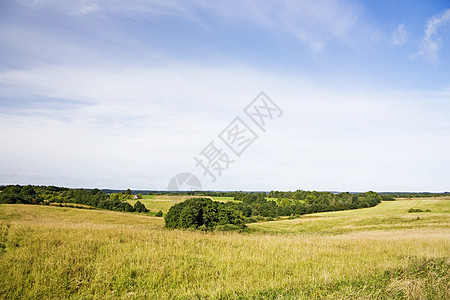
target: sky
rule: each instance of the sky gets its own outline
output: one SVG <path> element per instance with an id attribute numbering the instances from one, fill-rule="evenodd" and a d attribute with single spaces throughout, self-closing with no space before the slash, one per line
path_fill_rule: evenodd
<path id="1" fill-rule="evenodd" d="M 228 1 L 104 0 L 0 0 L 0 184 L 54 185 L 67 187 L 166 190 L 170 181 L 184 189 L 192 188 L 192 182 L 185 178 L 198 179 L 203 190 L 243 190 L 396 191 L 450 191 L 450 3 L 446 1 L 355 1 L 333 0 Z M 257 120 L 266 122 L 261 128 Z"/>

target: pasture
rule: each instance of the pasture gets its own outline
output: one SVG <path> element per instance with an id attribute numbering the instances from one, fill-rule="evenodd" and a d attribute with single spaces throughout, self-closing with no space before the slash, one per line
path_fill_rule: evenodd
<path id="1" fill-rule="evenodd" d="M 383 203 L 373 208 L 305 215 L 298 219 L 251 224 L 249 233 L 208 232 L 165 229 L 163 219 L 140 214 L 34 205 L 0 205 L 0 298 L 7 299 L 148 299 L 331 299 L 449 299 L 450 271 L 449 267 L 450 239 L 449 200 L 417 199 Z M 407 213 L 408 209 L 419 207 L 432 210 L 424 213 Z"/>

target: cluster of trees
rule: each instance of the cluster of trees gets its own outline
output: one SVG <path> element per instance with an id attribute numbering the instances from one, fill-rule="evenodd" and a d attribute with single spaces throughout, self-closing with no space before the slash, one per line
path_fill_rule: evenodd
<path id="1" fill-rule="evenodd" d="M 384 201 L 384 197 L 389 197 L 393 199 L 396 198 L 418 198 L 433 197 L 437 197 L 450 196 L 450 192 L 438 193 L 421 192 L 417 193 L 399 192 L 386 192 L 381 194 L 382 195 Z"/>
<path id="2" fill-rule="evenodd" d="M 298 191 L 294 192 L 249 193 L 239 192 L 234 192 L 234 199 L 240 201 L 223 203 L 213 201 L 208 198 L 193 198 L 172 206 L 165 217 L 166 227 L 173 228 L 216 229 L 220 226 L 227 226 L 232 229 L 236 228 L 243 229 L 244 223 L 255 222 L 261 218 L 275 218 L 281 216 L 289 216 L 320 212 L 362 208 L 374 206 L 381 202 L 381 196 L 374 192 L 358 193 L 360 194 L 342 193 L 336 194 L 328 192 L 304 191 Z M 268 200 L 267 196 L 272 196 Z"/>
<path id="3" fill-rule="evenodd" d="M 261 218 L 275 218 L 281 216 L 291 216 L 319 212 L 353 209 L 376 206 L 380 201 L 394 200 L 398 197 L 427 197 L 448 196 L 448 193 L 383 193 L 379 194 L 374 192 L 358 193 L 340 193 L 309 191 L 298 190 L 293 192 L 273 191 L 269 193 L 261 192 L 218 192 L 208 191 L 178 192 L 182 194 L 227 197 L 231 197 L 239 201 L 224 203 L 215 202 L 207 198 L 193 199 L 173 206 L 166 217 L 166 223 L 168 228 L 204 228 L 209 229 L 228 224 L 239 228 L 246 222 L 253 222 Z M 138 200 L 133 207 L 126 200 L 136 198 L 141 199 L 143 194 L 134 195 L 130 189 L 109 194 L 97 189 L 88 190 L 80 189 L 73 189 L 51 186 L 31 186 L 9 185 L 0 187 L 0 203 L 46 204 L 51 203 L 70 203 L 90 206 L 109 210 L 131 212 L 148 212 L 147 208 Z M 162 212 L 158 212 L 158 216 L 162 216 Z"/>
<path id="4" fill-rule="evenodd" d="M 144 196 L 140 193 L 134 195 L 130 189 L 128 189 L 124 192 L 125 191 L 120 191 L 116 193 L 109 193 L 109 197 L 114 200 L 121 200 L 134 199 L 135 197 L 138 199 L 142 199 L 143 197 Z"/>
<path id="5" fill-rule="evenodd" d="M 338 193 L 310 191 L 303 191 L 299 190 L 294 192 L 283 192 L 273 191 L 268 194 L 264 193 L 248 193 L 238 192 L 233 199 L 243 201 L 234 204 L 241 213 L 246 217 L 262 216 L 263 217 L 272 217 L 298 215 L 320 212 L 353 209 L 376 206 L 381 200 L 381 196 L 374 192 L 370 192 L 355 194 L 347 193 Z"/>
<path id="6" fill-rule="evenodd" d="M 137 212 L 148 212 L 145 206 L 138 200 L 133 207 L 123 199 L 129 199 L 127 193 L 123 193 L 124 197 L 116 196 L 110 197 L 105 193 L 98 189 L 87 190 L 81 189 L 73 189 L 51 186 L 31 186 L 9 185 L 0 187 L 0 203 L 11 204 L 38 204 L 61 203 L 71 203 L 85 205 L 114 211 Z"/>
<path id="7" fill-rule="evenodd" d="M 187 228 L 207 230 L 240 230 L 244 229 L 244 218 L 238 210 L 230 204 L 213 201 L 208 198 L 192 198 L 172 206 L 165 217 L 165 226 L 168 228 Z"/>

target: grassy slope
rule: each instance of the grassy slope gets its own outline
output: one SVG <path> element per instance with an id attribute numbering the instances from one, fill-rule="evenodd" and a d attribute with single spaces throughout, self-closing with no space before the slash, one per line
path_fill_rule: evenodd
<path id="1" fill-rule="evenodd" d="M 338 234 L 359 231 L 382 230 L 424 228 L 428 227 L 433 228 L 450 228 L 450 200 L 439 200 L 419 199 L 419 200 L 387 201 L 380 204 L 375 207 L 362 209 L 321 213 L 305 215 L 298 219 L 256 223 L 248 225 L 253 230 L 266 233 L 303 233 Z M 409 208 L 416 208 L 425 210 L 430 208 L 431 212 L 415 213 L 408 213 Z"/>
<path id="2" fill-rule="evenodd" d="M 400 217 L 435 215 L 437 211 L 447 216 L 449 202 L 431 202 L 415 200 L 401 203 L 384 203 L 376 208 L 345 212 L 325 213 L 303 217 L 323 228 L 322 220 L 340 218 L 365 219 L 379 230 L 364 231 L 354 228 L 341 235 L 313 234 L 290 235 L 221 233 L 207 233 L 164 229 L 162 219 L 136 214 L 30 205 L 0 205 L 0 298 L 92 298 L 96 299 L 133 298 L 185 299 L 200 298 L 248 298 L 255 299 L 292 298 L 307 299 L 316 298 L 339 299 L 348 298 L 399 299 L 412 298 L 448 299 L 450 238 L 449 219 L 444 217 L 439 224 L 431 223 L 425 226 L 386 230 L 375 221 L 378 214 Z M 433 213 L 408 214 L 404 211 L 414 206 L 431 207 Z M 287 221 L 265 223 L 271 226 Z M 312 234 L 321 231 L 311 229 Z M 293 226 L 298 220 L 291 220 Z"/>

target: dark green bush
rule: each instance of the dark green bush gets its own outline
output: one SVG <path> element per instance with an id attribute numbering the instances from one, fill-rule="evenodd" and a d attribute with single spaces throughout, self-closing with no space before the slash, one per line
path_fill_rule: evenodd
<path id="1" fill-rule="evenodd" d="M 134 206 L 134 211 L 141 213 L 142 212 L 147 213 L 149 210 L 145 207 L 144 203 L 143 205 L 140 201 L 137 201 Z"/>
<path id="2" fill-rule="evenodd" d="M 190 228 L 195 229 L 212 230 L 217 226 L 230 224 L 243 227 L 244 219 L 240 213 L 223 203 L 213 201 L 208 198 L 192 198 L 171 207 L 165 217 L 165 226 L 168 228 L 183 228 L 185 229 Z"/>

